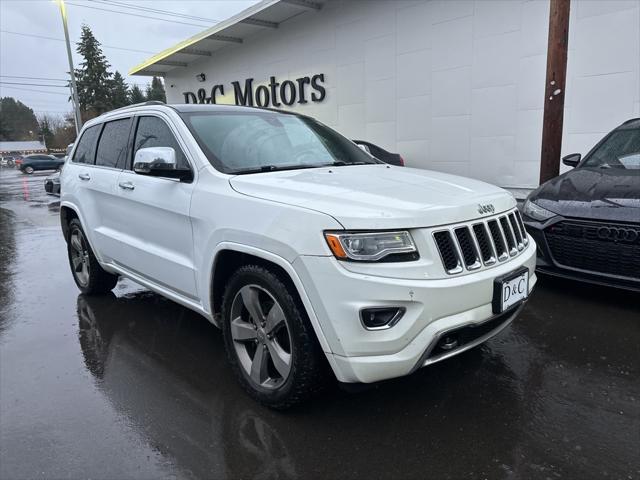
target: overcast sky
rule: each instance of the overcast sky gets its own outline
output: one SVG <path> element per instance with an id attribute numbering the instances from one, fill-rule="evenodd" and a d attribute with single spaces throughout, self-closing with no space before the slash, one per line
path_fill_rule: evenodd
<path id="1" fill-rule="evenodd" d="M 117 70 L 127 78 L 128 83 L 137 83 L 143 88 L 151 78 L 145 77 L 127 77 L 129 69 L 156 53 L 209 27 L 217 21 L 223 20 L 254 4 L 258 0 L 65 0 L 67 5 L 69 30 L 74 56 L 74 63 L 77 69 L 81 59 L 75 52 L 75 43 L 79 38 L 82 24 L 87 24 L 100 42 L 113 71 Z M 0 90 L 0 97 L 11 96 L 20 100 L 38 113 L 46 112 L 57 115 L 72 110 L 68 98 L 68 89 L 43 86 L 10 85 L 5 82 L 24 84 L 65 84 L 61 82 L 15 78 L 9 76 L 42 77 L 56 79 L 67 79 L 68 64 L 64 42 L 49 39 L 37 38 L 17 34 L 35 35 L 57 39 L 64 39 L 61 17 L 57 4 L 52 0 L 0 0 Z M 214 22 L 199 21 L 126 8 L 123 4 L 130 6 L 170 11 L 210 19 Z M 158 17 L 169 21 L 144 18 L 135 15 Z M 140 51 L 127 51 L 109 47 L 115 47 Z M 108 12 L 104 10 L 117 10 L 125 13 Z M 201 26 L 187 25 L 183 23 L 197 24 Z"/>

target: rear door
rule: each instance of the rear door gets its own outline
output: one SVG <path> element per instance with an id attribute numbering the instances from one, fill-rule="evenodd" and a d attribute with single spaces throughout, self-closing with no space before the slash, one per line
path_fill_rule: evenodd
<path id="1" fill-rule="evenodd" d="M 119 217 L 123 210 L 122 200 L 117 184 L 119 175 L 125 166 L 128 152 L 132 118 L 127 117 L 109 121 L 104 123 L 98 139 L 94 164 L 89 173 L 90 179 L 86 180 L 86 186 L 93 210 L 90 222 L 95 245 L 100 252 L 103 261 L 110 262 L 118 259 L 121 242 L 122 232 L 119 227 L 120 221 Z"/>
<path id="2" fill-rule="evenodd" d="M 87 128 L 83 131 L 78 141 L 72 157 L 64 169 L 61 176 L 61 189 L 65 194 L 65 198 L 78 207 L 85 232 L 93 246 L 93 238 L 91 230 L 93 223 L 92 219 L 97 213 L 93 204 L 90 192 L 89 185 L 95 157 L 97 141 L 102 128 L 102 124 L 98 124 Z M 99 251 L 95 254 L 99 256 Z"/>
<path id="3" fill-rule="evenodd" d="M 54 157 L 46 155 L 43 155 L 41 158 L 40 169 L 45 170 L 55 170 L 58 168 L 59 164 L 58 160 Z"/>
<path id="4" fill-rule="evenodd" d="M 158 114 L 136 117 L 131 156 L 128 168 L 122 171 L 118 180 L 118 192 L 121 198 L 127 200 L 120 204 L 123 208 L 117 217 L 120 223 L 122 247 L 119 252 L 119 260 L 125 268 L 158 284 L 165 286 L 186 297 L 197 300 L 193 249 L 192 228 L 189 214 L 191 198 L 195 181 L 188 183 L 173 179 L 135 174 L 132 170 L 132 162 L 138 149 L 148 147 L 170 147 L 175 150 L 178 167 L 189 167 L 196 174 L 193 164 L 186 156 L 186 146 L 169 119 Z"/>

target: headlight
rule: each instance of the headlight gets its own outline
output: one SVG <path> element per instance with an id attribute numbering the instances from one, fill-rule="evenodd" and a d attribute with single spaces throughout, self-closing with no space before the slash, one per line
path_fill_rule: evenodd
<path id="1" fill-rule="evenodd" d="M 331 232 L 326 232 L 325 237 L 330 248 L 336 258 L 343 260 L 368 261 L 377 261 L 382 259 L 391 255 L 403 255 L 397 260 L 413 260 L 417 259 L 417 251 L 409 231 L 396 231 L 394 232 L 341 233 Z"/>
<path id="2" fill-rule="evenodd" d="M 530 200 L 526 200 L 523 209 L 523 213 L 527 216 L 536 220 L 540 221 L 544 221 L 548 219 L 557 215 L 556 213 L 552 212 L 541 207 Z"/>

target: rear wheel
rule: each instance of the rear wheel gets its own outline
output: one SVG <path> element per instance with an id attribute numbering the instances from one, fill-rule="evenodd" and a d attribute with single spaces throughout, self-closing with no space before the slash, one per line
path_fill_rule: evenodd
<path id="1" fill-rule="evenodd" d="M 118 280 L 118 276 L 105 271 L 98 262 L 87 240 L 81 225 L 78 219 L 74 219 L 70 222 L 69 229 L 69 239 L 67 245 L 68 255 L 70 266 L 74 280 L 80 290 L 85 294 L 97 294 L 106 293 L 112 290 L 115 286 Z"/>
<path id="2" fill-rule="evenodd" d="M 23 169 L 23 170 L 24 173 L 28 174 L 32 174 L 34 172 L 34 168 L 30 166 L 28 166 Z"/>
<path id="3" fill-rule="evenodd" d="M 269 270 L 257 265 L 248 265 L 240 268 L 232 276 L 225 291 L 222 310 L 224 339 L 228 358 L 241 384 L 250 395 L 262 403 L 273 408 L 282 409 L 288 408 L 313 396 L 322 386 L 324 369 L 322 354 L 309 321 L 297 298 L 297 294 L 284 284 L 278 276 Z"/>

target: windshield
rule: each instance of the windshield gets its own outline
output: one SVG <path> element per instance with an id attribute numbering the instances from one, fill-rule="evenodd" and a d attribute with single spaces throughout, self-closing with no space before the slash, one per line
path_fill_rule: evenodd
<path id="1" fill-rule="evenodd" d="M 222 172 L 234 174 L 326 166 L 358 165 L 379 162 L 354 144 L 334 131 L 312 119 L 285 113 L 265 111 L 255 111 L 235 112 L 198 112 L 182 114 L 185 121 L 201 147 L 214 167 Z"/>
<path id="2" fill-rule="evenodd" d="M 631 129 L 624 129 L 613 132 L 608 138 L 591 153 L 585 161 L 582 167 L 603 168 L 640 169 L 640 128 L 635 128 Z"/>

